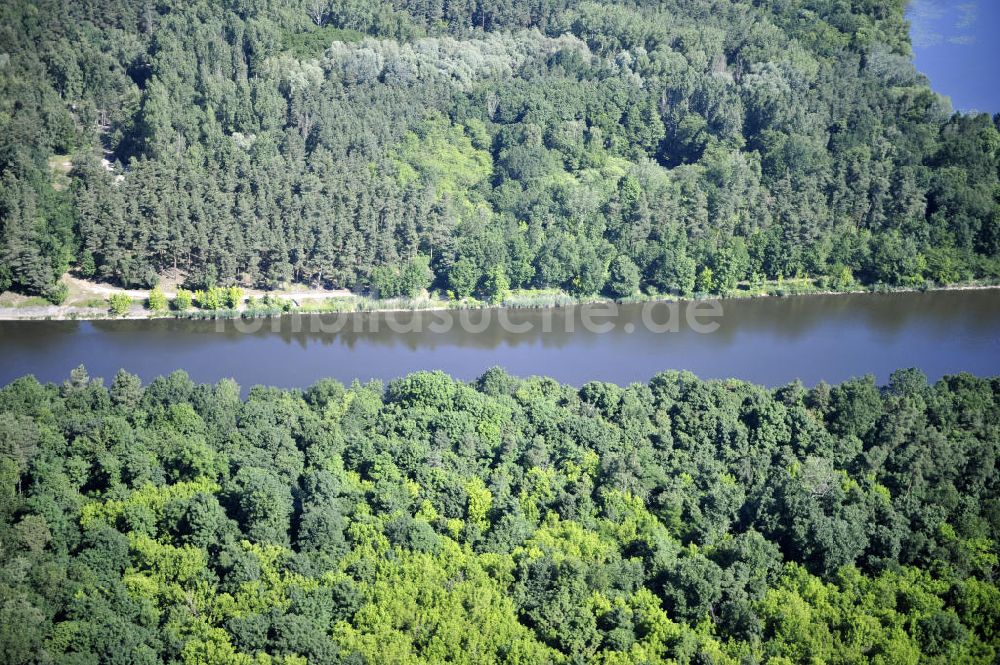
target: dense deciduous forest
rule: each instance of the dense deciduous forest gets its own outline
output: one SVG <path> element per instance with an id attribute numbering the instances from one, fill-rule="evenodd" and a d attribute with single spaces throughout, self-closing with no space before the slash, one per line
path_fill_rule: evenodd
<path id="1" fill-rule="evenodd" d="M 772 391 L 736 380 L 704 382 L 687 373 L 668 372 L 626 388 L 593 382 L 578 389 L 544 378 L 516 379 L 495 368 L 468 385 L 440 373 L 419 373 L 382 385 L 323 381 L 301 392 L 254 387 L 244 401 L 233 381 L 197 386 L 181 371 L 143 386 L 138 378 L 121 371 L 108 389 L 79 367 L 62 386 L 21 378 L 0 390 L 0 638 L 6 663 L 383 663 L 387 662 L 802 663 L 995 663 L 1000 649 L 1000 590 L 996 587 L 1000 424 L 1000 380 L 958 375 L 932 385 L 916 370 L 898 371 L 882 389 L 869 378 L 806 389 L 795 383 Z"/>
<path id="2" fill-rule="evenodd" d="M 997 120 L 986 115 L 956 115 L 913 67 L 903 0 L 636 0 L 625 2 L 384 0 L 336 2 L 321 0 L 115 0 L 16 0 L 0 5 L 0 287 L 61 298 L 54 280 L 68 268 L 127 286 L 151 286 L 166 268 L 184 270 L 190 288 L 299 282 L 403 294 L 430 285 L 459 297 L 486 291 L 499 279 L 515 287 L 552 287 L 580 294 L 727 292 L 738 282 L 803 275 L 826 278 L 833 287 L 853 283 L 921 284 L 1000 277 L 1000 223 Z"/>
<path id="3" fill-rule="evenodd" d="M 546 378 L 517 379 L 496 368 L 469 385 L 436 371 L 349 387 L 327 380 L 302 391 L 195 384 L 182 371 L 144 385 L 123 370 L 108 387 L 80 367 L 60 386 L 22 378 L 0 389 L 0 652 L 5 663 L 183 663 L 187 665 L 421 662 L 516 663 L 994 663 L 1000 659 L 1000 591 L 998 587 L 1000 380 L 958 375 L 930 384 L 917 370 L 899 370 L 883 388 L 870 377 L 832 386 L 767 388 L 667 371 L 646 384 L 565 386 Z M 201 306 L 240 303 L 243 287 L 276 288 L 292 282 L 407 297 L 432 287 L 451 297 L 498 300 L 511 288 L 555 288 L 577 295 L 728 293 L 739 284 L 809 275 L 834 288 L 863 284 L 917 285 L 1000 278 L 1000 116 L 956 114 L 913 67 L 903 0 L 502 0 L 120 0 L 14 0 L 0 4 L 0 287 L 62 300 L 65 271 L 130 287 L 153 287 L 166 271 L 179 271 Z M 154 288 L 149 308 L 166 309 L 166 295 Z M 110 305 L 124 314 L 132 298 L 117 293 Z"/>

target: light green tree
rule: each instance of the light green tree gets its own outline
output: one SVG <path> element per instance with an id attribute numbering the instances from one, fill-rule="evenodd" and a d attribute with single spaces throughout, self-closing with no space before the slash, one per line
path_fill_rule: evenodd
<path id="1" fill-rule="evenodd" d="M 115 315 L 119 316 L 123 316 L 129 312 L 132 304 L 132 299 L 126 292 L 119 292 L 111 295 L 108 299 L 111 312 Z"/>
<path id="2" fill-rule="evenodd" d="M 184 311 L 191 308 L 193 300 L 191 292 L 179 287 L 173 302 L 175 308 L 179 311 Z"/>
<path id="3" fill-rule="evenodd" d="M 490 270 L 486 277 L 483 290 L 486 297 L 491 303 L 496 304 L 502 303 L 507 297 L 510 291 L 510 284 L 503 266 L 497 265 Z"/>
<path id="4" fill-rule="evenodd" d="M 699 273 L 697 278 L 696 289 L 697 292 L 706 293 L 712 293 L 715 289 L 715 283 L 712 269 L 705 265 Z"/>
<path id="5" fill-rule="evenodd" d="M 418 255 L 409 261 L 403 269 L 400 276 L 400 288 L 401 294 L 409 298 L 417 296 L 420 291 L 429 287 L 433 279 L 433 273 L 429 266 L 429 260 L 427 256 Z"/>
<path id="6" fill-rule="evenodd" d="M 147 305 L 149 309 L 155 312 L 166 310 L 168 305 L 167 299 L 162 290 L 157 286 L 150 290 L 147 301 Z"/>
<path id="7" fill-rule="evenodd" d="M 854 286 L 855 280 L 852 272 L 850 268 L 846 266 L 844 266 L 834 280 L 834 287 L 837 289 L 848 289 Z"/>
<path id="8" fill-rule="evenodd" d="M 206 290 L 196 290 L 194 293 L 194 300 L 200 309 L 211 310 L 222 309 L 226 303 L 226 290 L 220 287 L 211 287 Z"/>
<path id="9" fill-rule="evenodd" d="M 227 307 L 231 309 L 237 309 L 242 302 L 244 295 L 243 289 L 235 286 L 225 288 L 224 297 L 224 302 Z"/>

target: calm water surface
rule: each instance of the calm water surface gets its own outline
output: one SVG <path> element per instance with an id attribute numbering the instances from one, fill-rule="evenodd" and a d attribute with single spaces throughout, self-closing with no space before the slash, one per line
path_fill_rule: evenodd
<path id="1" fill-rule="evenodd" d="M 441 312 L 396 314 L 395 325 L 417 328 L 422 332 L 396 333 L 386 325 L 385 315 L 350 315 L 339 332 L 319 332 L 310 317 L 302 317 L 297 328 L 293 318 L 259 322 L 257 332 L 241 332 L 233 322 L 193 321 L 180 320 L 69 322 L 0 322 L 0 384 L 29 373 L 44 381 L 62 381 L 76 364 L 85 364 L 91 375 L 109 379 L 122 367 L 148 380 L 182 367 L 199 383 L 233 377 L 245 388 L 257 384 L 302 388 L 323 377 L 351 380 L 390 379 L 419 369 L 441 369 L 461 379 L 473 379 L 493 365 L 502 365 L 515 375 L 547 375 L 576 386 L 594 379 L 624 384 L 645 380 L 664 369 L 687 369 L 705 378 L 735 377 L 776 387 L 797 378 L 809 385 L 872 373 L 883 383 L 897 367 L 919 367 L 933 380 L 962 370 L 981 375 L 1000 375 L 1000 290 L 820 296 L 725 301 L 717 332 L 701 335 L 682 323 L 680 332 L 654 332 L 642 323 L 642 305 L 620 305 L 616 319 L 599 318 L 613 329 L 601 334 L 582 327 L 579 308 L 510 311 L 509 322 L 533 327 L 529 333 L 505 332 L 494 313 L 482 333 L 463 330 L 456 318 L 450 332 L 431 332 L 431 324 L 443 325 Z M 474 324 L 481 323 L 482 311 L 463 314 Z M 661 304 L 654 317 L 661 322 L 667 317 Z"/>

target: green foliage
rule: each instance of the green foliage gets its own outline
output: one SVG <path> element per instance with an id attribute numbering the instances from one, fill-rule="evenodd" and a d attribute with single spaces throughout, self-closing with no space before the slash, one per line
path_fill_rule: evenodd
<path id="1" fill-rule="evenodd" d="M 80 259 L 78 267 L 81 275 L 85 277 L 93 277 L 96 273 L 96 263 L 93 255 L 89 250 L 85 250 Z"/>
<path id="2" fill-rule="evenodd" d="M 169 305 L 166 297 L 162 290 L 157 286 L 150 290 L 147 300 L 147 307 L 154 312 L 158 312 L 165 311 Z"/>
<path id="3" fill-rule="evenodd" d="M 13 284 L 13 274 L 9 266 L 0 262 L 0 293 L 7 291 Z"/>
<path id="4" fill-rule="evenodd" d="M 370 285 L 380 298 L 394 298 L 399 297 L 414 298 L 423 290 L 430 286 L 433 275 L 429 267 L 429 261 L 427 257 L 418 255 L 403 265 L 402 269 L 385 266 L 378 267 L 373 270 L 370 279 Z"/>
<path id="5" fill-rule="evenodd" d="M 260 306 L 266 309 L 275 309 L 281 311 L 290 311 L 292 307 L 292 303 L 288 300 L 269 294 L 265 294 L 259 301 Z"/>
<path id="6" fill-rule="evenodd" d="M 963 261 L 954 250 L 941 248 L 930 248 L 925 251 L 927 277 L 936 283 L 942 285 L 952 284 L 968 278 L 967 269 L 963 268 Z"/>
<path id="7" fill-rule="evenodd" d="M 417 255 L 404 266 L 400 276 L 400 291 L 402 295 L 410 298 L 414 297 L 429 287 L 433 278 L 433 274 L 429 266 L 429 260 L 427 256 Z"/>
<path id="8" fill-rule="evenodd" d="M 836 275 L 833 281 L 833 288 L 840 290 L 845 290 L 851 288 L 855 283 L 853 273 L 849 267 L 844 266 Z"/>
<path id="9" fill-rule="evenodd" d="M 440 410 L 447 410 L 455 391 L 455 384 L 452 378 L 440 371 L 432 372 L 418 372 L 390 383 L 387 390 L 387 397 L 389 401 L 399 403 L 405 406 L 414 406 L 419 405 L 433 407 Z"/>
<path id="10" fill-rule="evenodd" d="M 332 42 L 358 42 L 363 38 L 363 34 L 355 30 L 338 28 L 330 25 L 320 26 L 311 25 L 308 30 L 296 29 L 285 30 L 281 36 L 281 46 L 289 54 L 300 59 L 321 57 Z"/>
<path id="11" fill-rule="evenodd" d="M 609 293 L 616 298 L 622 298 L 635 295 L 639 288 L 641 276 L 639 269 L 633 261 L 626 256 L 620 255 L 610 264 L 609 277 L 606 287 Z"/>
<path id="12" fill-rule="evenodd" d="M 733 291 L 739 282 L 749 278 L 750 259 L 746 244 L 742 238 L 734 238 L 731 242 L 717 250 L 712 258 L 713 276 L 716 288 L 719 292 L 724 294 Z"/>
<path id="13" fill-rule="evenodd" d="M 475 290 L 479 277 L 475 266 L 469 259 L 463 258 L 455 262 L 448 273 L 448 284 L 452 292 L 459 299 L 470 297 Z"/>
<path id="14" fill-rule="evenodd" d="M 46 299 L 53 304 L 60 305 L 64 303 L 69 294 L 69 287 L 64 283 L 58 282 L 49 289 L 46 295 Z"/>
<path id="15" fill-rule="evenodd" d="M 207 310 L 217 310 L 225 308 L 232 308 L 237 305 L 231 303 L 238 303 L 242 298 L 242 290 L 236 287 L 225 288 L 221 287 L 211 287 L 207 289 L 194 291 L 193 295 L 193 299 L 200 309 Z"/>
<path id="16" fill-rule="evenodd" d="M 683 247 L 678 248 L 667 244 L 663 248 L 658 259 L 653 264 L 651 281 L 653 285 L 663 292 L 670 292 L 688 296 L 694 292 L 696 285 L 696 265 L 694 260 L 688 256 Z"/>
<path id="17" fill-rule="evenodd" d="M 706 266 L 698 273 L 695 290 L 701 293 L 711 293 L 715 291 L 716 287 L 713 271 L 710 267 Z"/>
<path id="18" fill-rule="evenodd" d="M 225 306 L 231 309 L 236 309 L 242 304 L 244 297 L 244 293 L 242 289 L 238 287 L 233 286 L 224 289 L 223 300 Z"/>
<path id="19" fill-rule="evenodd" d="M 492 162 L 490 154 L 473 146 L 468 134 L 459 126 L 450 125 L 445 117 L 436 116 L 427 119 L 406 135 L 398 151 L 398 178 L 405 184 L 419 178 L 432 185 L 439 195 L 467 197 L 469 190 L 488 178 L 492 172 Z"/>
<path id="20" fill-rule="evenodd" d="M 173 303 L 174 308 L 179 311 L 185 311 L 191 308 L 193 304 L 193 296 L 191 292 L 179 287 L 178 288 Z"/>
<path id="21" fill-rule="evenodd" d="M 108 302 L 111 313 L 118 316 L 123 316 L 130 311 L 132 304 L 132 298 L 126 292 L 117 292 L 108 297 Z"/>
<path id="22" fill-rule="evenodd" d="M 509 296 L 510 286 L 504 266 L 498 265 L 492 268 L 485 278 L 483 285 L 483 294 L 490 303 L 497 304 L 502 303 Z"/>
<path id="23" fill-rule="evenodd" d="M 601 663 L 996 662 L 1000 643 L 995 463 L 1000 445 L 998 381 L 958 375 L 932 385 L 916 370 L 896 372 L 884 388 L 867 379 L 808 389 L 796 384 L 770 390 L 736 381 L 705 381 L 683 372 L 660 373 L 648 384 L 623 387 L 593 382 L 578 389 L 544 378 L 518 379 L 495 367 L 470 385 L 438 372 L 418 372 L 383 386 L 321 382 L 303 391 L 254 388 L 245 399 L 232 381 L 198 387 L 180 372 L 143 386 L 137 377 L 119 371 L 109 389 L 79 367 L 62 386 L 21 378 L 0 390 L 0 588 L 0 641 L 6 662 L 34 662 L 41 649 L 52 661 L 111 661 L 117 653 L 142 662 L 383 662 L 594 662 Z"/>
<path id="24" fill-rule="evenodd" d="M 427 255 L 432 282 L 461 298 L 474 293 L 494 267 L 502 265 L 513 288 L 558 288 L 579 296 L 628 291 L 632 280 L 606 287 L 611 260 L 625 256 L 639 269 L 639 289 L 692 294 L 700 268 L 712 270 L 714 292 L 727 293 L 755 274 L 766 280 L 810 275 L 836 288 L 845 267 L 859 284 L 918 285 L 995 278 L 1000 271 L 997 125 L 988 114 L 953 114 L 912 66 L 903 2 L 731 2 L 638 4 L 512 0 L 506 3 L 326 2 L 187 3 L 165 0 L 150 11 L 132 2 L 96 14 L 80 2 L 46 12 L 27 0 L 14 0 L 0 9 L 0 25 L 18 26 L 5 39 L 0 80 L 0 224 L 0 287 L 44 297 L 75 259 L 80 274 L 131 288 L 150 288 L 163 271 L 181 270 L 202 289 L 237 283 L 268 289 L 292 282 L 409 295 L 426 287 L 423 274 L 403 278 L 409 256 Z"/>

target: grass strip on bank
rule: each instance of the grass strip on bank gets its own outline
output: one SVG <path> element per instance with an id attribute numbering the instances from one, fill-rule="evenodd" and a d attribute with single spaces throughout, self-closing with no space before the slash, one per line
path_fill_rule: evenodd
<path id="1" fill-rule="evenodd" d="M 37 297 L 8 303 L 0 299 L 0 320 L 43 320 L 172 319 L 208 320 L 269 318 L 286 315 L 333 314 L 502 308 L 513 309 L 540 309 L 615 302 L 619 304 L 705 300 L 720 299 L 725 300 L 774 297 L 868 293 L 893 293 L 990 288 L 1000 287 L 1000 279 L 980 280 L 944 285 L 927 282 L 915 285 L 860 284 L 838 285 L 822 278 L 799 278 L 738 284 L 736 288 L 717 293 L 640 293 L 620 298 L 573 295 L 557 289 L 520 289 L 511 291 L 498 300 L 479 299 L 472 296 L 458 299 L 433 291 L 417 297 L 376 298 L 363 295 L 351 295 L 301 299 L 270 294 L 245 297 L 238 287 L 218 288 L 216 293 L 199 291 L 189 292 L 182 289 L 170 300 L 154 288 L 144 300 L 120 291 L 104 299 L 91 298 L 71 306 L 54 306 Z"/>

